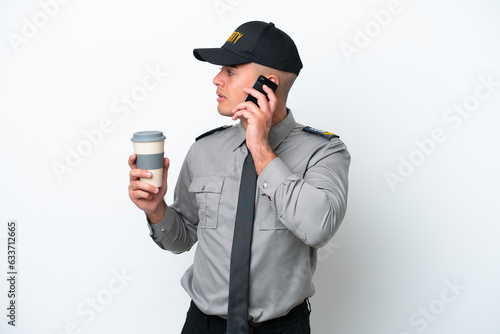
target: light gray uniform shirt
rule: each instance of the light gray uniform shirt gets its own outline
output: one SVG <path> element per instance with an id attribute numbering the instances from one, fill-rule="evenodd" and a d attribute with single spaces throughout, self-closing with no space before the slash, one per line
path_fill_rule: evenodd
<path id="1" fill-rule="evenodd" d="M 317 249 L 327 243 L 337 230 L 346 212 L 346 207 L 350 156 L 344 144 L 338 137 L 326 138 L 320 134 L 303 131 L 304 126 L 297 124 L 290 110 L 286 119 L 271 128 L 269 139 L 271 147 L 277 156 L 258 177 L 251 253 L 249 315 L 254 322 L 260 322 L 282 316 L 314 293 L 312 278 L 316 265 Z M 160 223 L 150 225 L 152 239 L 162 248 L 177 253 L 187 251 L 198 241 L 193 265 L 184 274 L 181 284 L 201 311 L 208 315 L 227 316 L 231 250 L 241 174 L 244 161 L 248 151 L 245 143 L 245 130 L 241 123 L 209 135 L 195 142 L 190 149 L 183 164 L 175 190 L 174 203 L 167 207 L 166 215 Z"/>

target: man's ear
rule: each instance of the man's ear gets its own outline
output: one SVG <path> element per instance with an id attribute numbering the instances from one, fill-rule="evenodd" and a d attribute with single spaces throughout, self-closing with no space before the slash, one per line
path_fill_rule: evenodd
<path id="1" fill-rule="evenodd" d="M 271 74 L 267 76 L 267 78 L 278 85 L 279 88 L 279 78 L 276 76 L 272 74 Z"/>

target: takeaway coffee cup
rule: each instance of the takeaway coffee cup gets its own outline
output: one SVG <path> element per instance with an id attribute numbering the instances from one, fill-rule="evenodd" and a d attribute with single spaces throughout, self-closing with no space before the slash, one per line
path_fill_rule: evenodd
<path id="1" fill-rule="evenodd" d="M 140 178 L 141 181 L 146 182 L 160 188 L 162 184 L 164 157 L 164 143 L 165 137 L 161 131 L 142 131 L 134 133 L 131 139 L 133 143 L 135 153 L 137 157 L 136 162 L 137 168 L 150 171 L 152 174 L 152 178 Z"/>

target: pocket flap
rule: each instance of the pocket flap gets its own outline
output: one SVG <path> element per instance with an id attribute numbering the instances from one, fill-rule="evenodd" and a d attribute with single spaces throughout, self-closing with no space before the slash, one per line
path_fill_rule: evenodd
<path id="1" fill-rule="evenodd" d="M 193 192 L 197 193 L 202 192 L 221 193 L 222 188 L 224 181 L 224 177 L 220 176 L 197 176 L 194 177 L 188 190 L 189 192 Z"/>

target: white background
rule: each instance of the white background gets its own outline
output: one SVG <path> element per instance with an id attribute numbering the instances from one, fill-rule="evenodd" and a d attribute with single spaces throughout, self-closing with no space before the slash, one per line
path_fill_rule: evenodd
<path id="1" fill-rule="evenodd" d="M 170 185 L 173 189 L 183 158 L 197 134 L 233 121 L 217 115 L 213 78 L 219 68 L 196 60 L 191 54 L 194 47 L 220 47 L 236 27 L 249 20 L 272 21 L 295 40 L 305 66 L 292 90 L 289 104 L 298 122 L 340 134 L 352 156 L 348 213 L 338 233 L 321 252 L 315 279 L 317 293 L 312 299 L 312 327 L 315 334 L 412 334 L 416 333 L 499 334 L 500 328 L 499 157 L 500 125 L 500 2 L 493 0 L 310 1 L 210 0 L 180 1 L 61 1 L 42 9 L 50 1 L 3 0 L 0 5 L 0 236 L 0 266 L 7 277 L 7 221 L 17 220 L 18 293 L 16 327 L 7 326 L 7 279 L 0 279 L 0 332 L 37 334 L 76 333 L 179 333 L 190 301 L 178 281 L 192 261 L 193 251 L 177 256 L 161 250 L 151 241 L 144 217 L 128 198 L 128 156 L 133 152 L 130 138 L 135 131 L 157 129 L 167 134 L 166 153 L 171 160 Z M 140 91 L 149 69 L 162 72 L 154 89 Z M 142 93 L 140 102 L 126 114 L 121 96 Z M 453 112 L 454 105 L 469 103 L 465 117 Z M 77 148 L 83 153 L 79 159 L 69 156 Z M 439 133 L 439 142 L 431 144 L 432 133 Z M 357 53 L 342 52 L 348 43 Z M 94 133 L 92 145 L 84 133 Z M 487 88 L 481 82 L 489 79 L 494 83 Z M 106 133 L 96 131 L 104 121 Z M 166 202 L 173 201 L 170 190 Z"/>

